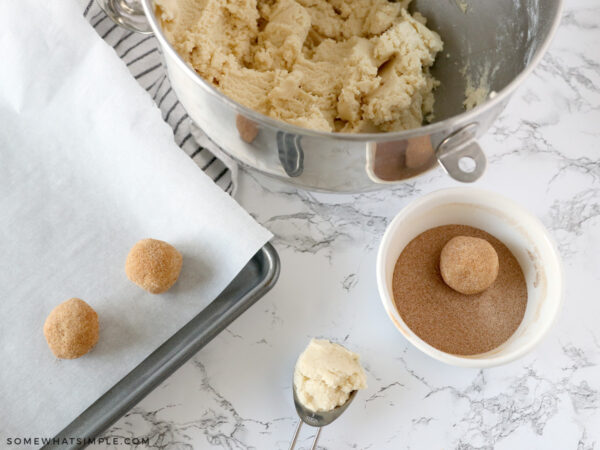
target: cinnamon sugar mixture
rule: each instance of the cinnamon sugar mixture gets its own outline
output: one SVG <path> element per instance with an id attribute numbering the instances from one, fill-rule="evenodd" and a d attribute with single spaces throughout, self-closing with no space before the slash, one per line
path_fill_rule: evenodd
<path id="1" fill-rule="evenodd" d="M 393 277 L 393 293 L 396 306 L 405 323 L 422 339 L 434 347 L 448 353 L 460 355 L 472 355 L 487 352 L 501 345 L 516 331 L 524 316 L 527 300 L 527 289 L 524 274 L 517 260 L 504 244 L 483 230 L 463 225 L 448 225 L 430 229 L 419 235 L 407 245 L 396 262 Z M 487 240 L 497 252 L 499 261 L 499 271 L 495 282 L 484 292 L 472 295 L 461 294 L 446 285 L 440 273 L 439 264 L 441 251 L 445 244 L 455 236 L 471 236 Z"/>

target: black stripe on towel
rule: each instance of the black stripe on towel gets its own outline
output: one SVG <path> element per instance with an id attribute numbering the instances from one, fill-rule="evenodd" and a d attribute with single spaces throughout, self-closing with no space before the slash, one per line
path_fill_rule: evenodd
<path id="1" fill-rule="evenodd" d="M 149 68 L 134 76 L 136 80 L 152 72 L 158 68 L 162 66 L 161 62 Z"/>
<path id="2" fill-rule="evenodd" d="M 123 53 L 120 56 L 121 59 L 125 58 L 129 53 L 143 43 L 153 38 L 152 34 L 151 36 L 147 36 L 142 39 L 134 44 L 134 45 L 130 47 Z"/>
<path id="3" fill-rule="evenodd" d="M 192 159 L 201 152 L 205 149 L 204 147 L 200 146 L 191 154 L 190 155 L 190 156 Z M 201 169 L 204 170 L 204 169 L 205 168 Z"/>
<path id="4" fill-rule="evenodd" d="M 149 55 L 157 51 L 157 48 L 154 48 L 137 57 L 127 63 L 127 66 L 129 66 L 141 60 L 142 60 Z"/>
<path id="5" fill-rule="evenodd" d="M 205 171 L 218 159 L 214 156 L 213 156 L 206 165 L 202 167 L 202 170 Z"/>

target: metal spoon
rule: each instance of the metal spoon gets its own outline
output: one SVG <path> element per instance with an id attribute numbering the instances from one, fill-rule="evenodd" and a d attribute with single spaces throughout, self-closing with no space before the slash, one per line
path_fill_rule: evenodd
<path id="1" fill-rule="evenodd" d="M 299 400 L 297 396 L 295 384 L 293 384 L 293 395 L 295 407 L 300 420 L 294 433 L 292 441 L 288 450 L 293 450 L 295 446 L 299 433 L 303 423 L 307 424 L 314 427 L 318 427 L 318 430 L 316 434 L 312 445 L 311 450 L 315 450 L 319 439 L 322 427 L 323 427 L 331 423 L 335 420 L 345 411 L 356 395 L 357 391 L 355 390 L 350 393 L 349 397 L 345 403 L 329 411 L 315 412 L 306 408 Z"/>

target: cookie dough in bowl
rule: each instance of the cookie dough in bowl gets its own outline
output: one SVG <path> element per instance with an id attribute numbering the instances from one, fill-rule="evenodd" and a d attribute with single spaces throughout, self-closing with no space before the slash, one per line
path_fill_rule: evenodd
<path id="1" fill-rule="evenodd" d="M 410 14 L 407 10 L 410 0 L 393 3 L 383 0 L 155 0 L 156 13 L 166 36 L 176 50 L 199 74 L 227 96 L 245 106 L 276 119 L 315 130 L 343 132 L 378 132 L 397 131 L 421 126 L 424 120 L 431 120 L 434 101 L 433 91 L 438 83 L 428 71 L 443 46 L 440 36 L 426 27 L 426 19 L 418 13 Z"/>

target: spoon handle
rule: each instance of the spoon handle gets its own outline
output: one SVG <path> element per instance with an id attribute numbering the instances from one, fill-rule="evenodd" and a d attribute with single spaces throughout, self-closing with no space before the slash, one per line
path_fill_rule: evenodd
<path id="1" fill-rule="evenodd" d="M 300 420 L 295 430 L 292 441 L 290 445 L 289 450 L 294 450 L 299 434 L 299 432 L 301 428 L 303 423 L 302 420 Z"/>
<path id="2" fill-rule="evenodd" d="M 315 450 L 317 449 L 317 445 L 320 435 L 322 428 L 323 427 L 318 427 L 318 430 L 316 434 L 312 445 L 311 450 Z"/>

